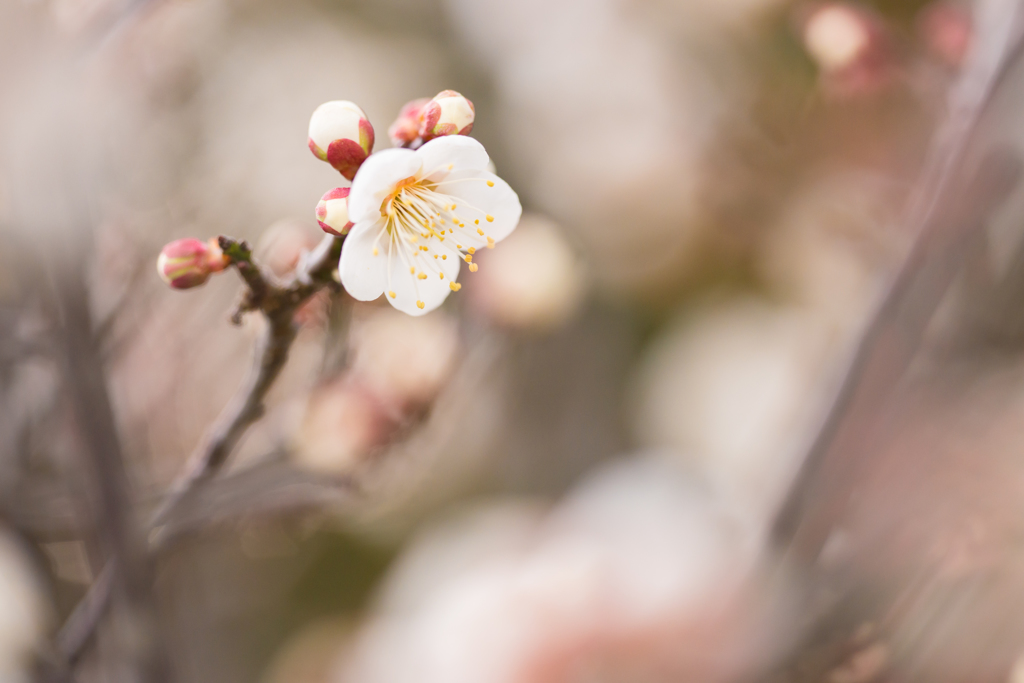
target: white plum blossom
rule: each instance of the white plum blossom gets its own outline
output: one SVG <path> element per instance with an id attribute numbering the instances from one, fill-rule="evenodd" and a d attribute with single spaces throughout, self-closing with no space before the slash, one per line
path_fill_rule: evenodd
<path id="1" fill-rule="evenodd" d="M 359 300 L 370 301 L 384 294 L 395 308 L 411 315 L 422 315 L 440 306 L 451 291 L 459 291 L 460 260 L 468 263 L 471 273 L 478 269 L 472 258 L 478 248 L 492 247 L 514 231 L 523 212 L 517 195 L 506 182 L 487 170 L 490 159 L 480 142 L 459 134 L 433 139 L 416 150 L 388 149 L 372 155 L 364 162 L 354 179 L 348 199 L 349 218 L 354 224 L 343 246 L 339 268 L 342 283 L 350 295 Z"/>

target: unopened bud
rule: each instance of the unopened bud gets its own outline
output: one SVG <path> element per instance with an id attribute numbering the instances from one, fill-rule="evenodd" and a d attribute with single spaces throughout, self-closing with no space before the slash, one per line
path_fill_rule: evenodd
<path id="1" fill-rule="evenodd" d="M 388 129 L 389 137 L 395 147 L 409 147 L 419 137 L 424 106 L 432 100 L 428 98 L 419 98 L 409 102 L 402 107 L 397 118 Z"/>
<path id="2" fill-rule="evenodd" d="M 348 200 L 350 188 L 335 188 L 324 194 L 316 208 L 316 215 L 319 225 L 325 232 L 337 236 L 344 236 L 354 224 L 349 221 Z"/>
<path id="3" fill-rule="evenodd" d="M 162 279 L 174 289 L 188 289 L 204 284 L 210 274 L 223 270 L 229 262 L 215 239 L 204 242 L 195 238 L 183 238 L 165 245 L 161 252 L 157 262 L 157 270 Z"/>
<path id="4" fill-rule="evenodd" d="M 458 134 L 467 135 L 472 131 L 475 115 L 475 109 L 472 102 L 457 92 L 450 90 L 444 90 L 424 105 L 422 115 L 419 132 L 419 136 L 425 141 L 441 136 Z"/>
<path id="5" fill-rule="evenodd" d="M 370 153 L 374 145 L 374 131 L 364 112 L 354 103 L 347 101 L 332 101 L 320 105 L 314 112 L 309 123 L 308 144 L 311 151 L 320 159 L 328 162 L 346 178 L 351 181 L 360 166 Z"/>

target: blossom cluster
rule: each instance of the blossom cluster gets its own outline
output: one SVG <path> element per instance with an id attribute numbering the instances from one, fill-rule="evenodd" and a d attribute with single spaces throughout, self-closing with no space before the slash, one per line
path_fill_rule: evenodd
<path id="1" fill-rule="evenodd" d="M 492 248 L 514 230 L 523 212 L 517 195 L 507 183 L 489 171 L 490 159 L 480 142 L 466 136 L 472 129 L 476 112 L 471 102 L 458 93 L 447 89 L 432 99 L 415 99 L 404 106 L 388 131 L 395 148 L 372 153 L 373 128 L 361 109 L 349 101 L 325 102 L 313 113 L 309 129 L 309 147 L 318 158 L 328 162 L 353 184 L 325 192 L 316 209 L 318 223 L 326 233 L 345 237 L 338 271 L 345 290 L 357 300 L 370 301 L 384 295 L 395 308 L 411 315 L 422 315 L 440 306 L 450 293 L 462 289 L 458 279 L 464 262 L 471 273 L 479 269 L 473 259 L 477 249 Z"/>
<path id="2" fill-rule="evenodd" d="M 479 269 L 473 258 L 478 249 L 491 248 L 513 232 L 523 212 L 517 194 L 489 169 L 493 167 L 483 145 L 468 136 L 474 125 L 475 109 L 471 101 L 454 91 L 448 89 L 429 99 L 415 99 L 404 106 L 388 131 L 395 148 L 373 153 L 376 133 L 364 111 L 353 102 L 337 100 L 324 103 L 312 113 L 308 130 L 308 147 L 317 158 L 328 163 L 351 184 L 332 188 L 324 194 L 315 209 L 318 225 L 328 234 L 344 239 L 338 271 L 345 290 L 355 299 L 369 301 L 384 295 L 397 310 L 419 316 L 439 307 L 451 292 L 460 290 L 459 276 L 464 262 L 471 273 Z M 212 239 L 208 244 L 192 237 L 166 245 L 157 265 L 161 276 L 175 289 L 197 287 L 228 264 Z"/>

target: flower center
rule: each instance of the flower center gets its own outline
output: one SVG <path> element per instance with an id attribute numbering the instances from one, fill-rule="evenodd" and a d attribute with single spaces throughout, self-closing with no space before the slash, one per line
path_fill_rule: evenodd
<path id="1" fill-rule="evenodd" d="M 426 177 L 413 176 L 399 181 L 381 204 L 381 215 L 385 222 L 373 249 L 373 256 L 379 255 L 378 245 L 386 240 L 388 268 L 389 297 L 398 297 L 391 285 L 392 264 L 396 258 L 407 268 L 412 276 L 417 298 L 417 306 L 421 308 L 425 305 L 420 296 L 419 281 L 434 277 L 442 280 L 446 277 L 442 263 L 450 258 L 460 258 L 468 263 L 470 272 L 477 272 L 478 266 L 472 260 L 476 250 L 471 244 L 486 240 L 488 249 L 494 246 L 494 239 L 486 234 L 483 226 L 494 220 L 492 216 L 443 191 L 444 185 L 461 182 L 486 182 L 489 187 L 493 187 L 493 182 L 480 178 L 428 181 Z M 458 291 L 462 285 L 449 281 L 450 290 Z"/>

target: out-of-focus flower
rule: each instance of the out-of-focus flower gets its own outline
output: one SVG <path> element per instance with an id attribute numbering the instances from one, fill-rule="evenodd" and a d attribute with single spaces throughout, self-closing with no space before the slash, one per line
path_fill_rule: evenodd
<path id="1" fill-rule="evenodd" d="M 948 66 L 957 67 L 961 65 L 971 45 L 973 34 L 972 18 L 967 9 L 961 6 L 939 0 L 926 6 L 918 17 L 917 28 L 925 47 L 929 53 Z"/>
<path id="2" fill-rule="evenodd" d="M 195 238 L 183 238 L 170 243 L 163 247 L 157 261 L 157 270 L 160 276 L 167 284 L 176 289 L 188 289 L 204 284 L 211 274 L 223 270 L 229 262 L 215 239 L 204 242 Z"/>
<path id="3" fill-rule="evenodd" d="M 802 37 L 805 48 L 820 69 L 825 87 L 839 95 L 853 95 L 877 91 L 891 80 L 894 60 L 887 33 L 880 19 L 863 8 L 843 2 L 831 2 L 814 7 L 802 22 Z"/>
<path id="4" fill-rule="evenodd" d="M 6 683 L 26 683 L 32 679 L 30 672 L 32 668 L 34 654 L 41 643 L 49 618 L 40 583 L 36 576 L 24 550 L 14 536 L 5 529 L 0 528 L 0 619 L 0 679 Z"/>
<path id="5" fill-rule="evenodd" d="M 372 150 L 374 143 L 374 130 L 363 111 L 354 103 L 347 101 L 331 101 L 320 105 L 314 112 L 309 123 L 308 144 L 311 151 L 320 159 L 328 162 L 346 178 L 351 181 L 360 167 Z"/>
<path id="6" fill-rule="evenodd" d="M 313 391 L 308 400 L 304 416 L 293 443 L 294 458 L 298 465 L 310 470 L 330 474 L 342 474 L 350 471 L 354 465 L 387 435 L 391 423 L 384 408 L 373 394 L 356 382 L 344 378 Z"/>
<path id="7" fill-rule="evenodd" d="M 346 235 L 354 224 L 349 220 L 348 199 L 350 188 L 336 188 L 325 193 L 317 204 L 316 213 L 318 223 L 325 232 L 338 236 Z"/>
<path id="8" fill-rule="evenodd" d="M 459 349 L 459 341 L 455 322 L 449 317 L 441 314 L 421 320 L 414 320 L 385 308 L 373 310 L 370 314 L 353 321 L 350 343 L 352 358 L 351 373 L 381 400 L 401 409 L 426 403 L 435 397 L 450 374 Z"/>
<path id="9" fill-rule="evenodd" d="M 277 276 L 282 277 L 293 271 L 303 254 L 316 246 L 319 232 L 300 221 L 286 219 L 273 224 L 262 233 L 257 242 L 254 255 Z"/>
<path id="10" fill-rule="evenodd" d="M 420 98 L 411 101 L 404 105 L 400 111 L 398 117 L 388 129 L 389 137 L 396 148 L 410 146 L 420 136 L 423 108 L 431 100 L 427 98 Z"/>
<path id="11" fill-rule="evenodd" d="M 479 247 L 491 247 L 514 231 L 522 212 L 518 197 L 506 182 L 486 170 L 489 158 L 481 143 L 461 135 L 434 139 L 414 151 L 394 148 L 371 155 L 354 179 L 349 198 L 349 217 L 355 224 L 343 246 L 339 269 L 344 288 L 357 300 L 370 301 L 384 293 L 393 307 L 411 315 L 422 315 L 440 306 L 451 291 L 459 291 L 460 259 L 468 262 L 470 272 L 478 270 L 472 256 Z"/>
<path id="12" fill-rule="evenodd" d="M 601 469 L 544 518 L 534 506 L 499 504 L 431 532 L 399 565 L 385 588 L 381 609 L 358 641 L 354 657 L 337 681 L 375 682 L 416 679 L 425 683 L 549 683 L 578 680 L 582 670 L 595 680 L 727 680 L 749 666 L 765 643 L 752 639 L 761 607 L 752 598 L 753 548 L 705 490 L 682 478 L 677 470 L 656 459 L 640 458 Z"/>
<path id="13" fill-rule="evenodd" d="M 498 324 L 516 328 L 546 328 L 564 321 L 572 314 L 582 300 L 585 278 L 584 269 L 556 226 L 544 218 L 527 214 L 514 234 L 508 238 L 501 249 L 481 254 L 480 260 L 484 267 L 469 294 L 473 307 Z"/>
<path id="14" fill-rule="evenodd" d="M 669 447 L 716 485 L 754 525 L 766 522 L 792 474 L 801 447 L 815 423 L 817 399 L 827 386 L 827 337 L 814 318 L 798 309 L 774 306 L 754 300 L 739 300 L 704 308 L 670 326 L 654 343 L 637 377 L 634 428 L 642 442 L 653 447 Z"/>
<path id="15" fill-rule="evenodd" d="M 468 135 L 472 130 L 475 118 L 475 109 L 473 103 L 456 91 L 446 89 L 424 104 L 420 117 L 419 136 L 425 141 L 441 136 L 452 135 Z"/>

